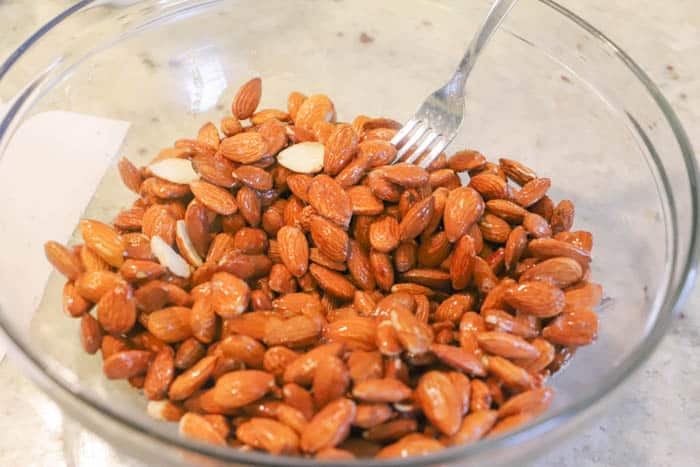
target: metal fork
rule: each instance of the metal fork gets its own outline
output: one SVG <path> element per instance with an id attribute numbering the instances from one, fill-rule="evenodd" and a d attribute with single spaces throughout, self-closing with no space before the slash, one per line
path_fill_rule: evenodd
<path id="1" fill-rule="evenodd" d="M 398 148 L 396 157 L 392 163 L 400 162 L 408 152 L 413 151 L 403 162 L 415 162 L 429 150 L 428 154 L 420 160 L 420 166 L 427 167 L 441 153 L 454 138 L 463 121 L 465 102 L 465 87 L 466 81 L 480 53 L 485 45 L 517 0 L 495 0 L 482 25 L 473 38 L 454 75 L 444 86 L 428 96 L 415 114 L 396 134 L 390 142 Z"/>

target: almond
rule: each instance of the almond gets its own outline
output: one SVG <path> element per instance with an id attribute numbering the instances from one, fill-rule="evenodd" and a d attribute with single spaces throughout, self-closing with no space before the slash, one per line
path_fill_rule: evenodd
<path id="1" fill-rule="evenodd" d="M 216 363 L 217 356 L 209 356 L 201 359 L 193 366 L 179 375 L 170 386 L 168 395 L 171 401 L 186 399 L 205 384 L 211 375 Z"/>
<path id="2" fill-rule="evenodd" d="M 246 119 L 252 116 L 260 102 L 262 90 L 261 78 L 256 77 L 245 83 L 237 92 L 232 102 L 231 109 L 232 113 L 237 119 L 242 120 Z"/>
<path id="3" fill-rule="evenodd" d="M 320 321 L 306 316 L 301 315 L 299 316 L 294 316 L 288 319 L 279 321 L 268 319 L 266 324 L 265 333 L 263 339 L 268 346 L 283 345 L 294 348 L 299 347 L 303 347 L 316 342 L 321 332 L 321 325 Z"/>
<path id="4" fill-rule="evenodd" d="M 453 289 L 458 290 L 464 289 L 471 282 L 472 266 L 472 260 L 475 256 L 474 243 L 471 237 L 467 235 L 463 235 L 456 243 L 450 262 L 449 270 L 450 278 Z"/>
<path id="5" fill-rule="evenodd" d="M 242 164 L 250 164 L 255 163 L 265 158 L 269 153 L 270 148 L 267 141 L 262 134 L 252 132 L 243 132 L 226 138 L 221 141 L 219 151 L 221 155 L 230 160 Z"/>
<path id="6" fill-rule="evenodd" d="M 150 164 L 148 167 L 152 174 L 162 179 L 172 183 L 187 185 L 193 181 L 199 179 L 199 175 L 194 171 L 192 164 L 189 160 L 185 159 L 170 158 Z"/>
<path id="7" fill-rule="evenodd" d="M 287 101 L 287 106 L 288 112 L 292 120 L 295 120 L 299 108 L 306 98 L 304 94 L 296 91 L 289 94 Z"/>
<path id="8" fill-rule="evenodd" d="M 411 418 L 400 418 L 373 427 L 363 432 L 363 438 L 372 441 L 383 442 L 398 439 L 410 433 L 415 433 L 418 427 L 418 424 L 416 420 Z"/>
<path id="9" fill-rule="evenodd" d="M 338 125 L 331 134 L 326 144 L 324 159 L 324 170 L 328 175 L 335 176 L 351 161 L 357 151 L 358 139 L 356 133 L 350 125 Z"/>
<path id="10" fill-rule="evenodd" d="M 158 260 L 160 264 L 169 270 L 173 274 L 179 277 L 188 278 L 191 273 L 190 265 L 178 254 L 159 236 L 153 236 L 151 239 L 151 249 L 154 255 Z"/>
<path id="11" fill-rule="evenodd" d="M 290 120 L 289 114 L 283 110 L 275 109 L 262 109 L 254 114 L 251 118 L 251 123 L 259 126 L 269 120 L 276 120 L 281 122 Z"/>
<path id="12" fill-rule="evenodd" d="M 488 352 L 497 355 L 507 358 L 518 359 L 535 359 L 539 357 L 539 350 L 523 339 L 512 334 L 497 331 L 495 332 L 481 332 L 477 334 L 477 339 L 481 347 Z"/>
<path id="13" fill-rule="evenodd" d="M 405 436 L 396 443 L 386 446 L 377 453 L 375 457 L 378 459 L 405 458 L 410 457 L 427 455 L 433 452 L 443 449 L 445 447 L 438 441 L 421 434 L 416 433 Z"/>
<path id="14" fill-rule="evenodd" d="M 352 214 L 352 203 L 350 197 L 336 181 L 326 175 L 318 175 L 312 182 L 309 187 L 308 195 L 310 203 L 319 214 L 343 227 L 348 227 Z"/>
<path id="15" fill-rule="evenodd" d="M 462 150 L 464 151 L 459 151 L 452 155 L 448 160 L 448 167 L 456 172 L 476 170 L 481 168 L 486 163 L 486 159 L 480 152 L 473 150 Z"/>
<path id="16" fill-rule="evenodd" d="M 574 222 L 575 210 L 573 203 L 568 200 L 561 200 L 555 207 L 552 214 L 551 221 L 552 230 L 554 234 L 562 232 L 569 231 L 572 227 Z"/>
<path id="17" fill-rule="evenodd" d="M 554 397 L 554 389 L 549 387 L 539 388 L 524 392 L 513 397 L 504 403 L 500 408 L 498 412 L 498 417 L 503 418 L 522 413 L 528 413 L 537 416 L 548 409 Z"/>
<path id="18" fill-rule="evenodd" d="M 323 161 L 325 148 L 323 144 L 315 142 L 303 142 L 291 146 L 281 151 L 277 156 L 277 160 L 279 164 L 293 172 L 301 174 L 311 174 L 319 172 L 323 169 Z"/>
<path id="19" fill-rule="evenodd" d="M 259 417 L 255 417 L 240 425 L 236 430 L 236 437 L 247 445 L 257 449 L 261 449 L 273 454 L 293 454 L 298 451 L 299 443 L 299 437 L 290 427 L 277 421 L 266 418 Z"/>
<path id="20" fill-rule="evenodd" d="M 339 172 L 335 179 L 344 188 L 350 187 L 360 182 L 370 164 L 370 160 L 368 156 L 363 154 L 354 158 Z"/>
<path id="21" fill-rule="evenodd" d="M 235 408 L 244 406 L 261 398 L 267 393 L 275 387 L 274 378 L 271 374 L 262 371 L 254 370 L 242 370 L 228 373 L 222 376 L 217 380 L 213 390 L 213 397 L 215 402 L 226 408 Z"/>
<path id="22" fill-rule="evenodd" d="M 91 271 L 81 274 L 75 282 L 75 289 L 78 294 L 86 300 L 90 302 L 97 303 L 103 295 L 115 288 L 117 285 L 124 284 L 124 280 L 117 274 L 110 271 Z"/>
<path id="23" fill-rule="evenodd" d="M 349 250 L 349 238 L 346 232 L 336 225 L 320 216 L 316 215 L 311 216 L 310 228 L 311 236 L 321 253 L 333 261 L 343 262 L 347 259 Z"/>
<path id="24" fill-rule="evenodd" d="M 80 332 L 80 341 L 82 346 L 86 353 L 91 354 L 95 354 L 100 349 L 102 341 L 102 329 L 99 323 L 90 314 L 86 313 L 81 317 Z"/>
<path id="25" fill-rule="evenodd" d="M 356 408 L 356 416 L 353 425 L 365 429 L 371 428 L 381 424 L 389 420 L 395 414 L 389 405 L 382 403 L 359 403 Z"/>
<path id="26" fill-rule="evenodd" d="M 290 272 L 296 277 L 302 277 L 306 272 L 308 267 L 309 257 L 309 249 L 306 237 L 302 231 L 296 227 L 284 226 L 277 233 L 277 239 L 280 250 L 280 256 L 282 261 Z"/>
<path id="27" fill-rule="evenodd" d="M 190 188 L 196 199 L 208 208 L 217 213 L 223 215 L 230 215 L 235 213 L 238 209 L 236 200 L 230 192 L 220 187 L 204 181 L 199 180 L 190 183 Z"/>
<path id="28" fill-rule="evenodd" d="M 423 232 L 428 225 L 433 215 L 435 207 L 435 196 L 430 196 L 413 205 L 402 219 L 400 225 L 400 240 L 402 241 L 415 238 Z"/>
<path id="29" fill-rule="evenodd" d="M 154 419 L 169 422 L 175 422 L 180 420 L 184 414 L 183 409 L 177 405 L 167 400 L 150 400 L 147 404 L 146 409 L 146 413 Z"/>
<path id="30" fill-rule="evenodd" d="M 470 227 L 480 219 L 484 210 L 484 201 L 477 191 L 469 187 L 461 187 L 450 192 L 445 202 L 443 218 L 447 238 L 452 242 L 458 240 L 462 235 L 466 234 Z"/>
<path id="31" fill-rule="evenodd" d="M 283 380 L 286 382 L 308 385 L 312 384 L 313 375 L 321 359 L 328 355 L 332 355 L 339 356 L 344 346 L 340 343 L 336 342 L 328 344 L 321 345 L 311 350 L 298 358 L 288 365 L 284 373 Z"/>
<path id="32" fill-rule="evenodd" d="M 416 165 L 404 163 L 398 163 L 396 164 L 390 165 L 377 169 L 381 174 L 384 177 L 391 182 L 406 188 L 425 186 L 428 183 L 429 175 L 427 171 L 421 167 Z"/>
<path id="33" fill-rule="evenodd" d="M 426 325 L 417 319 L 409 309 L 402 307 L 393 307 L 390 312 L 390 316 L 391 322 L 397 333 L 397 337 L 401 343 L 402 347 L 412 354 L 421 354 L 427 352 L 433 339 L 433 334 L 431 329 Z"/>
<path id="34" fill-rule="evenodd" d="M 376 324 L 372 318 L 354 317 L 350 318 L 340 319 L 328 324 L 325 330 L 324 336 L 328 341 L 341 343 L 345 347 L 351 350 L 362 350 L 367 351 L 376 349 Z"/>
<path id="35" fill-rule="evenodd" d="M 486 206 L 489 212 L 499 217 L 508 222 L 513 223 L 520 224 L 528 213 L 528 211 L 519 205 L 511 201 L 503 199 L 494 199 L 486 202 Z"/>
<path id="36" fill-rule="evenodd" d="M 527 248 L 527 233 L 522 226 L 516 226 L 509 234 L 505 246 L 504 259 L 506 270 L 513 270 Z"/>
<path id="37" fill-rule="evenodd" d="M 580 248 L 573 244 L 564 241 L 552 239 L 535 239 L 530 242 L 528 246 L 528 250 L 534 257 L 541 258 L 547 258 L 561 256 L 567 257 L 576 260 L 582 267 L 586 267 L 590 261 L 590 252 Z"/>
<path id="38" fill-rule="evenodd" d="M 366 140 L 360 143 L 358 147 L 358 157 L 366 157 L 369 162 L 369 167 L 379 167 L 390 163 L 395 159 L 397 152 L 396 148 L 387 141 L 375 139 L 373 140 Z"/>
<path id="39" fill-rule="evenodd" d="M 480 410 L 466 416 L 462 421 L 461 427 L 458 431 L 448 442 L 452 445 L 463 445 L 470 444 L 482 438 L 485 434 L 489 432 L 496 422 L 498 418 L 498 412 L 489 410 Z"/>
<path id="40" fill-rule="evenodd" d="M 82 316 L 92 308 L 92 304 L 78 293 L 77 288 L 73 282 L 65 282 L 62 292 L 62 304 L 64 312 L 71 317 L 77 318 Z"/>
<path id="41" fill-rule="evenodd" d="M 551 184 L 550 178 L 537 178 L 529 181 L 525 184 L 519 192 L 515 194 L 514 201 L 518 204 L 526 208 L 531 206 L 540 200 L 544 197 Z"/>
<path id="42" fill-rule="evenodd" d="M 478 192 L 485 200 L 500 199 L 509 199 L 509 188 L 505 179 L 497 175 L 484 172 L 470 178 L 469 186 Z"/>
<path id="43" fill-rule="evenodd" d="M 382 253 L 388 253 L 394 250 L 399 245 L 399 225 L 397 220 L 390 216 L 385 216 L 371 224 L 369 234 L 369 240 L 372 248 Z"/>
<path id="44" fill-rule="evenodd" d="M 203 416 L 190 412 L 183 415 L 179 422 L 179 435 L 202 442 L 222 446 L 226 446 L 226 441 L 216 430 Z"/>
<path id="45" fill-rule="evenodd" d="M 405 272 L 416 267 L 417 263 L 417 249 L 415 241 L 403 241 L 396 249 L 393 254 L 395 270 L 400 273 Z"/>
<path id="46" fill-rule="evenodd" d="M 542 336 L 546 339 L 553 343 L 566 346 L 581 346 L 591 344 L 597 337 L 598 317 L 592 310 L 584 308 L 579 308 L 572 311 L 568 311 L 563 313 L 547 325 L 542 331 Z"/>
<path id="47" fill-rule="evenodd" d="M 247 309 L 250 298 L 250 290 L 248 286 L 244 281 L 233 275 L 225 272 L 219 272 L 214 275 L 211 281 L 212 293 L 211 297 L 214 311 L 224 318 L 232 318 L 243 313 Z"/>
<path id="48" fill-rule="evenodd" d="M 349 434 L 352 421 L 355 419 L 356 411 L 355 403 L 348 399 L 340 398 L 328 404 L 315 415 L 310 421 L 305 432 L 301 436 L 301 449 L 305 452 L 310 453 L 314 453 L 323 449 L 334 447 L 341 443 Z"/>
<path id="49" fill-rule="evenodd" d="M 424 240 L 418 248 L 417 253 L 417 257 L 419 266 L 427 268 L 434 268 L 439 266 L 448 256 L 452 246 L 444 232 L 437 232 Z"/>
<path id="50" fill-rule="evenodd" d="M 516 390 L 526 390 L 534 387 L 534 381 L 531 375 L 525 370 L 517 366 L 508 360 L 498 356 L 491 356 L 485 359 L 487 363 L 488 372 L 496 377 L 507 387 Z"/>
<path id="51" fill-rule="evenodd" d="M 580 281 L 583 275 L 583 271 L 579 263 L 570 258 L 564 257 L 557 257 L 548 259 L 536 264 L 525 272 L 520 277 L 520 281 L 535 281 L 548 282 L 559 288 L 565 288 L 575 284 Z"/>
<path id="52" fill-rule="evenodd" d="M 533 281 L 526 281 L 513 288 L 507 289 L 503 297 L 504 301 L 518 311 L 538 317 L 550 317 L 555 316 L 563 311 L 565 301 L 563 292 L 557 287 L 549 283 Z"/>
<path id="53" fill-rule="evenodd" d="M 386 402 L 390 403 L 402 401 L 411 397 L 413 391 L 399 380 L 391 378 L 383 379 L 369 379 L 356 384 L 353 390 L 353 396 L 358 399 L 364 402 Z"/>
<path id="54" fill-rule="evenodd" d="M 552 233 L 552 230 L 548 222 L 541 216 L 537 214 L 533 213 L 528 213 L 524 218 L 522 225 L 525 229 L 532 237 L 537 238 L 544 238 L 551 237 Z"/>
<path id="55" fill-rule="evenodd" d="M 320 361 L 315 372 L 312 385 L 313 391 L 313 395 L 316 407 L 322 408 L 328 403 L 343 396 L 349 387 L 350 379 L 348 371 L 342 360 L 334 356 L 328 356 Z"/>
<path id="56" fill-rule="evenodd" d="M 416 388 L 415 396 L 423 411 L 427 419 L 437 428 L 443 433 L 449 436 L 454 435 L 460 427 L 461 419 L 461 400 L 454 386 L 448 376 L 444 373 L 436 371 L 429 371 L 421 377 Z"/>
<path id="57" fill-rule="evenodd" d="M 576 231 L 574 232 L 560 232 L 554 235 L 554 239 L 563 241 L 572 244 L 577 247 L 590 253 L 592 249 L 593 243 L 592 233 L 585 231 Z"/>
<path id="58" fill-rule="evenodd" d="M 434 343 L 430 347 L 431 352 L 443 363 L 449 366 L 466 372 L 473 376 L 485 376 L 485 371 L 484 366 L 478 357 L 474 354 L 462 348 L 448 345 Z"/>
<path id="59" fill-rule="evenodd" d="M 117 334 L 125 334 L 134 326 L 136 319 L 136 308 L 132 290 L 127 284 L 118 284 L 109 291 L 102 295 L 97 305 L 98 309 L 97 313 L 97 317 L 100 324 L 107 332 Z"/>
<path id="60" fill-rule="evenodd" d="M 143 178 L 139 169 L 125 157 L 122 157 L 118 163 L 118 168 L 122 181 L 127 188 L 135 193 L 139 193 L 140 188 Z"/>
<path id="61" fill-rule="evenodd" d="M 586 282 L 573 287 L 564 291 L 565 299 L 565 304 L 564 311 L 573 311 L 580 308 L 594 308 L 598 306 L 601 300 L 603 291 L 601 286 L 594 283 Z"/>
<path id="62" fill-rule="evenodd" d="M 509 159 L 501 158 L 499 160 L 500 166 L 506 176 L 518 184 L 522 186 L 537 177 L 536 173 L 528 167 L 517 161 Z"/>
<path id="63" fill-rule="evenodd" d="M 105 375 L 110 379 L 125 379 L 145 373 L 152 360 L 153 356 L 152 352 L 141 350 L 124 350 L 115 353 L 106 358 L 103 363 L 103 370 Z"/>
<path id="64" fill-rule="evenodd" d="M 174 365 L 174 352 L 170 346 L 165 346 L 156 354 L 154 359 L 147 372 L 144 384 L 144 394 L 151 400 L 159 400 L 165 397 L 172 381 L 173 381 L 175 372 Z"/>
<path id="65" fill-rule="evenodd" d="M 192 335 L 190 324 L 191 309 L 179 306 L 175 306 L 155 311 L 150 313 L 147 328 L 153 335 L 165 342 L 170 343 L 178 342 L 186 339 Z"/>
<path id="66" fill-rule="evenodd" d="M 318 94 L 310 96 L 304 100 L 298 109 L 294 120 L 296 125 L 306 130 L 311 131 L 317 122 L 331 122 L 335 120 L 335 109 L 331 100 L 326 96 L 322 94 Z"/>
<path id="67" fill-rule="evenodd" d="M 371 216 L 379 214 L 384 211 L 384 203 L 374 195 L 369 187 L 362 185 L 358 185 L 348 188 L 347 193 L 350 198 L 353 215 Z"/>
<path id="68" fill-rule="evenodd" d="M 504 243 L 506 242 L 511 231 L 509 224 L 499 217 L 492 214 L 487 213 L 483 215 L 478 224 L 484 239 L 494 243 Z"/>
<path id="69" fill-rule="evenodd" d="M 84 219 L 80 221 L 80 231 L 86 245 L 108 263 L 115 267 L 119 267 L 123 263 L 125 248 L 124 242 L 120 235 L 111 227 L 101 222 L 94 220 Z"/>
<path id="70" fill-rule="evenodd" d="M 372 379 L 382 378 L 384 372 L 382 355 L 376 351 L 364 351 L 358 350 L 350 353 L 347 359 L 347 364 L 350 377 L 355 385 L 367 380 Z"/>

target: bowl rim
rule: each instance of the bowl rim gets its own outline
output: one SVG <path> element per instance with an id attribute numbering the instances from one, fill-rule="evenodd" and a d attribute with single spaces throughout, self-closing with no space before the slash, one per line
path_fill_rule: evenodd
<path id="1" fill-rule="evenodd" d="M 610 49 L 643 85 L 665 117 L 680 149 L 688 178 L 691 206 L 690 238 L 678 286 L 668 290 L 660 307 L 659 319 L 635 351 L 626 357 L 614 373 L 586 397 L 500 436 L 467 446 L 453 446 L 425 456 L 390 460 L 360 459 L 351 462 L 311 461 L 325 465 L 361 465 L 377 466 L 427 464 L 449 461 L 517 444 L 549 431 L 580 414 L 585 409 L 600 405 L 648 359 L 666 333 L 674 316 L 687 297 L 694 284 L 700 249 L 697 237 L 700 196 L 697 177 L 698 169 L 690 141 L 679 119 L 659 89 L 644 71 L 615 43 L 600 31 L 567 8 L 552 0 L 537 0 L 542 4 L 550 8 L 575 24 Z M 114 412 L 101 401 L 76 391 L 55 375 L 45 362 L 39 359 L 5 328 L 0 320 L 0 334 L 9 345 L 9 354 L 27 366 L 27 372 L 49 397 L 87 406 L 91 411 L 108 417 L 122 428 L 151 437 L 172 447 L 182 448 L 226 462 L 253 462 L 264 465 L 301 466 L 308 465 L 310 459 L 251 452 L 242 452 L 227 448 L 216 447 L 173 435 L 160 429 L 154 430 L 133 419 Z M 31 47 L 68 18 L 87 9 L 100 4 L 102 0 L 81 0 L 57 15 L 25 40 L 0 66 L 0 82 L 13 66 Z M 11 102 L 0 124 L 0 138 L 6 132 L 21 103 Z M 219 2 L 210 0 L 185 0 L 177 3 L 183 4 L 185 9 Z M 85 414 L 78 410 L 70 414 L 90 426 Z M 678 231 L 677 220 L 673 215 L 673 232 Z M 666 171 L 656 163 L 661 175 Z M 682 259 L 682 251 L 676 255 Z"/>

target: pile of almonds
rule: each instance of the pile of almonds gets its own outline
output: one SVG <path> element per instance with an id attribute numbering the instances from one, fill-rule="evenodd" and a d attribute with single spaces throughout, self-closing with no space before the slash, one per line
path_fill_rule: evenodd
<path id="1" fill-rule="evenodd" d="M 178 422 L 183 436 L 238 449 L 339 460 L 360 457 L 386 458 L 419 455 L 497 435 L 526 423 L 547 409 L 555 393 L 544 383 L 581 347 L 595 340 L 601 286 L 589 281 L 592 237 L 588 231 L 571 231 L 575 207 L 567 199 L 556 204 L 546 195 L 551 183 L 516 161 L 501 158 L 497 165 L 471 149 L 440 157 L 427 169 L 404 163 L 390 165 L 397 150 L 388 142 L 400 126 L 393 120 L 360 116 L 350 124 L 336 123 L 334 105 L 326 95 L 290 94 L 286 110 L 258 109 L 262 82 L 256 78 L 243 85 L 233 100 L 232 115 L 202 127 L 196 139 L 183 139 L 159 153 L 148 166 L 137 168 L 125 158 L 118 163 L 124 184 L 139 196 L 109 224 L 87 218 L 79 223 L 84 244 L 68 247 L 52 241 L 45 244 L 46 258 L 68 279 L 63 290 L 63 308 L 69 316 L 81 319 L 80 340 L 87 353 L 101 352 L 107 378 L 125 379 L 149 398 L 148 413 L 159 419 Z M 470 176 L 468 186 L 462 186 L 459 173 Z"/>

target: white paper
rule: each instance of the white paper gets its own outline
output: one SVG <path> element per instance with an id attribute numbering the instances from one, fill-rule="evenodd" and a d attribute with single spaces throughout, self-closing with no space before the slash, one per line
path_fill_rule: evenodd
<path id="1" fill-rule="evenodd" d="M 23 325 L 28 325 L 41 299 L 51 268 L 44 255 L 42 245 L 49 239 L 64 241 L 68 240 L 79 218 L 118 151 L 129 127 L 128 122 L 102 118 L 63 111 L 52 111 L 33 116 L 18 129 L 0 162 L 0 237 L 6 240 L 0 266 L 0 279 L 4 312 L 16 313 Z M 0 360 L 5 352 L 0 347 Z"/>

